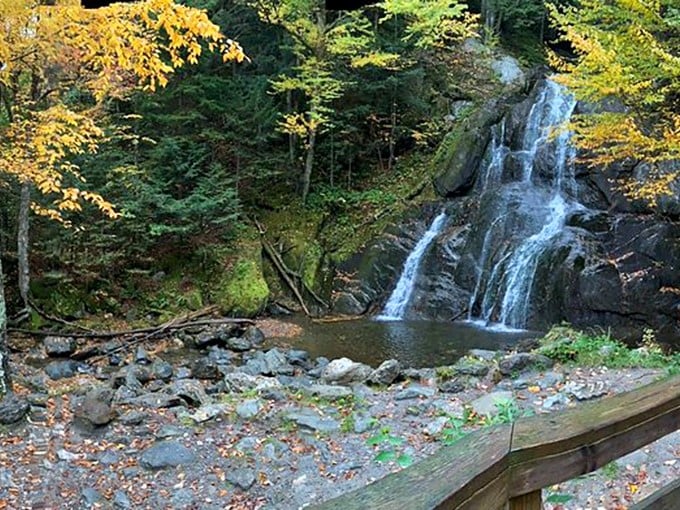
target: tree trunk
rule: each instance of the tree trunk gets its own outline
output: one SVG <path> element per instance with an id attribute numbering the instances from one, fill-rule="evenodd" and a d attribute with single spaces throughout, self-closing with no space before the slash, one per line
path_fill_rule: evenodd
<path id="1" fill-rule="evenodd" d="M 301 180 L 302 198 L 302 203 L 305 204 L 309 193 L 312 170 L 313 170 L 314 155 L 316 136 L 316 129 L 312 129 L 309 134 L 308 145 L 306 156 L 305 165 Z"/>
<path id="2" fill-rule="evenodd" d="M 31 183 L 27 182 L 23 182 L 21 186 L 21 192 L 18 221 L 17 247 L 18 263 L 18 279 L 20 295 L 24 305 L 25 310 L 29 310 L 29 295 L 30 277 L 29 254 L 29 232 Z"/>
<path id="3" fill-rule="evenodd" d="M 2 261 L 0 257 L 0 399 L 2 399 L 5 395 L 11 391 L 11 384 L 9 368 L 9 361 L 7 343 L 7 314 L 4 291 L 2 264 Z"/>

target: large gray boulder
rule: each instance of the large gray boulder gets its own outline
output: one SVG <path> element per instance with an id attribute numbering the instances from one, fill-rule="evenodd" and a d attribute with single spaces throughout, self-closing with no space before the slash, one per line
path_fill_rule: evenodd
<path id="1" fill-rule="evenodd" d="M 370 376 L 373 371 L 371 367 L 367 365 L 353 361 L 347 358 L 340 358 L 331 361 L 322 371 L 321 376 L 321 380 L 328 383 L 347 385 L 364 382 Z"/>

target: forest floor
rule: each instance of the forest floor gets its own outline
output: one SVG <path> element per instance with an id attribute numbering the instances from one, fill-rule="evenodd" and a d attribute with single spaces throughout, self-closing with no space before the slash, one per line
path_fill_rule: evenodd
<path id="1" fill-rule="evenodd" d="M 310 360 L 303 351 L 260 348 L 262 337 L 250 330 L 235 332 L 212 327 L 148 345 L 93 367 L 63 359 L 43 357 L 42 367 L 34 361 L 45 349 L 41 341 L 29 348 L 33 365 L 25 364 L 27 352 L 14 354 L 17 392 L 32 403 L 27 421 L 3 428 L 0 437 L 0 509 L 98 509 L 297 509 L 320 502 L 358 488 L 436 452 L 465 432 L 528 414 L 558 412 L 589 400 L 633 389 L 662 377 L 662 370 L 581 368 L 556 364 L 549 368 L 518 368 L 507 378 L 488 368 L 493 352 L 479 351 L 479 358 L 451 368 L 404 370 L 389 364 L 377 373 L 357 364 Z M 593 473 L 543 490 L 547 509 L 623 509 L 680 476 L 680 432 L 668 436 Z M 370 379 L 386 384 L 364 384 L 368 372 Z M 506 360 L 517 355 L 502 353 Z"/>

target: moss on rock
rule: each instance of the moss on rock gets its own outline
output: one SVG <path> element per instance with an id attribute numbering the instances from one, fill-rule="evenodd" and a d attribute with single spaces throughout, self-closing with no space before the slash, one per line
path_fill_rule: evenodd
<path id="1" fill-rule="evenodd" d="M 240 247 L 237 257 L 231 261 L 227 268 L 220 277 L 214 291 L 214 301 L 221 309 L 223 313 L 242 316 L 253 316 L 260 312 L 265 306 L 270 293 L 270 289 L 263 275 L 262 258 L 259 243 L 249 243 Z"/>

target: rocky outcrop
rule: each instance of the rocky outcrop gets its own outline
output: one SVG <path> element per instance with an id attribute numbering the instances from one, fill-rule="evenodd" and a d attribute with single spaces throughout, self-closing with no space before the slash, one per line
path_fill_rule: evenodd
<path id="1" fill-rule="evenodd" d="M 387 298 L 399 276 L 404 261 L 438 208 L 445 207 L 449 216 L 445 230 L 434 240 L 423 261 L 405 318 L 449 321 L 464 315 L 471 303 L 473 316 L 479 312 L 480 300 L 471 300 L 472 294 L 484 295 L 493 270 L 512 249 L 539 231 L 555 211 L 548 205 L 552 199 L 557 152 L 554 139 L 546 139 L 536 147 L 530 187 L 521 182 L 526 124 L 540 92 L 537 87 L 523 100 L 515 100 L 498 124 L 505 110 L 498 102 L 483 106 L 448 136 L 435 158 L 435 189 L 444 201 L 416 212 L 420 218 L 409 217 L 358 255 L 346 267 L 349 280 L 336 280 L 335 312 L 355 314 L 377 311 Z M 639 339 L 643 329 L 652 327 L 660 340 L 675 341 L 680 337 L 680 183 L 673 184 L 673 194 L 662 197 L 655 208 L 627 199 L 619 189 L 617 178 L 643 179 L 652 171 L 647 163 L 625 162 L 601 171 L 577 163 L 573 168 L 573 189 L 564 192 L 569 203 L 563 226 L 537 258 L 525 327 L 541 329 L 564 320 L 579 326 L 611 328 L 619 337 Z M 497 178 L 497 187 L 484 196 L 479 180 L 490 178 L 479 170 L 489 164 L 492 133 L 507 148 Z M 677 171 L 680 162 L 663 163 L 661 172 Z M 591 111 L 593 106 L 578 104 L 576 112 Z M 615 102 L 598 108 L 617 108 Z M 497 320 L 497 311 L 492 311 L 491 320 Z"/>

